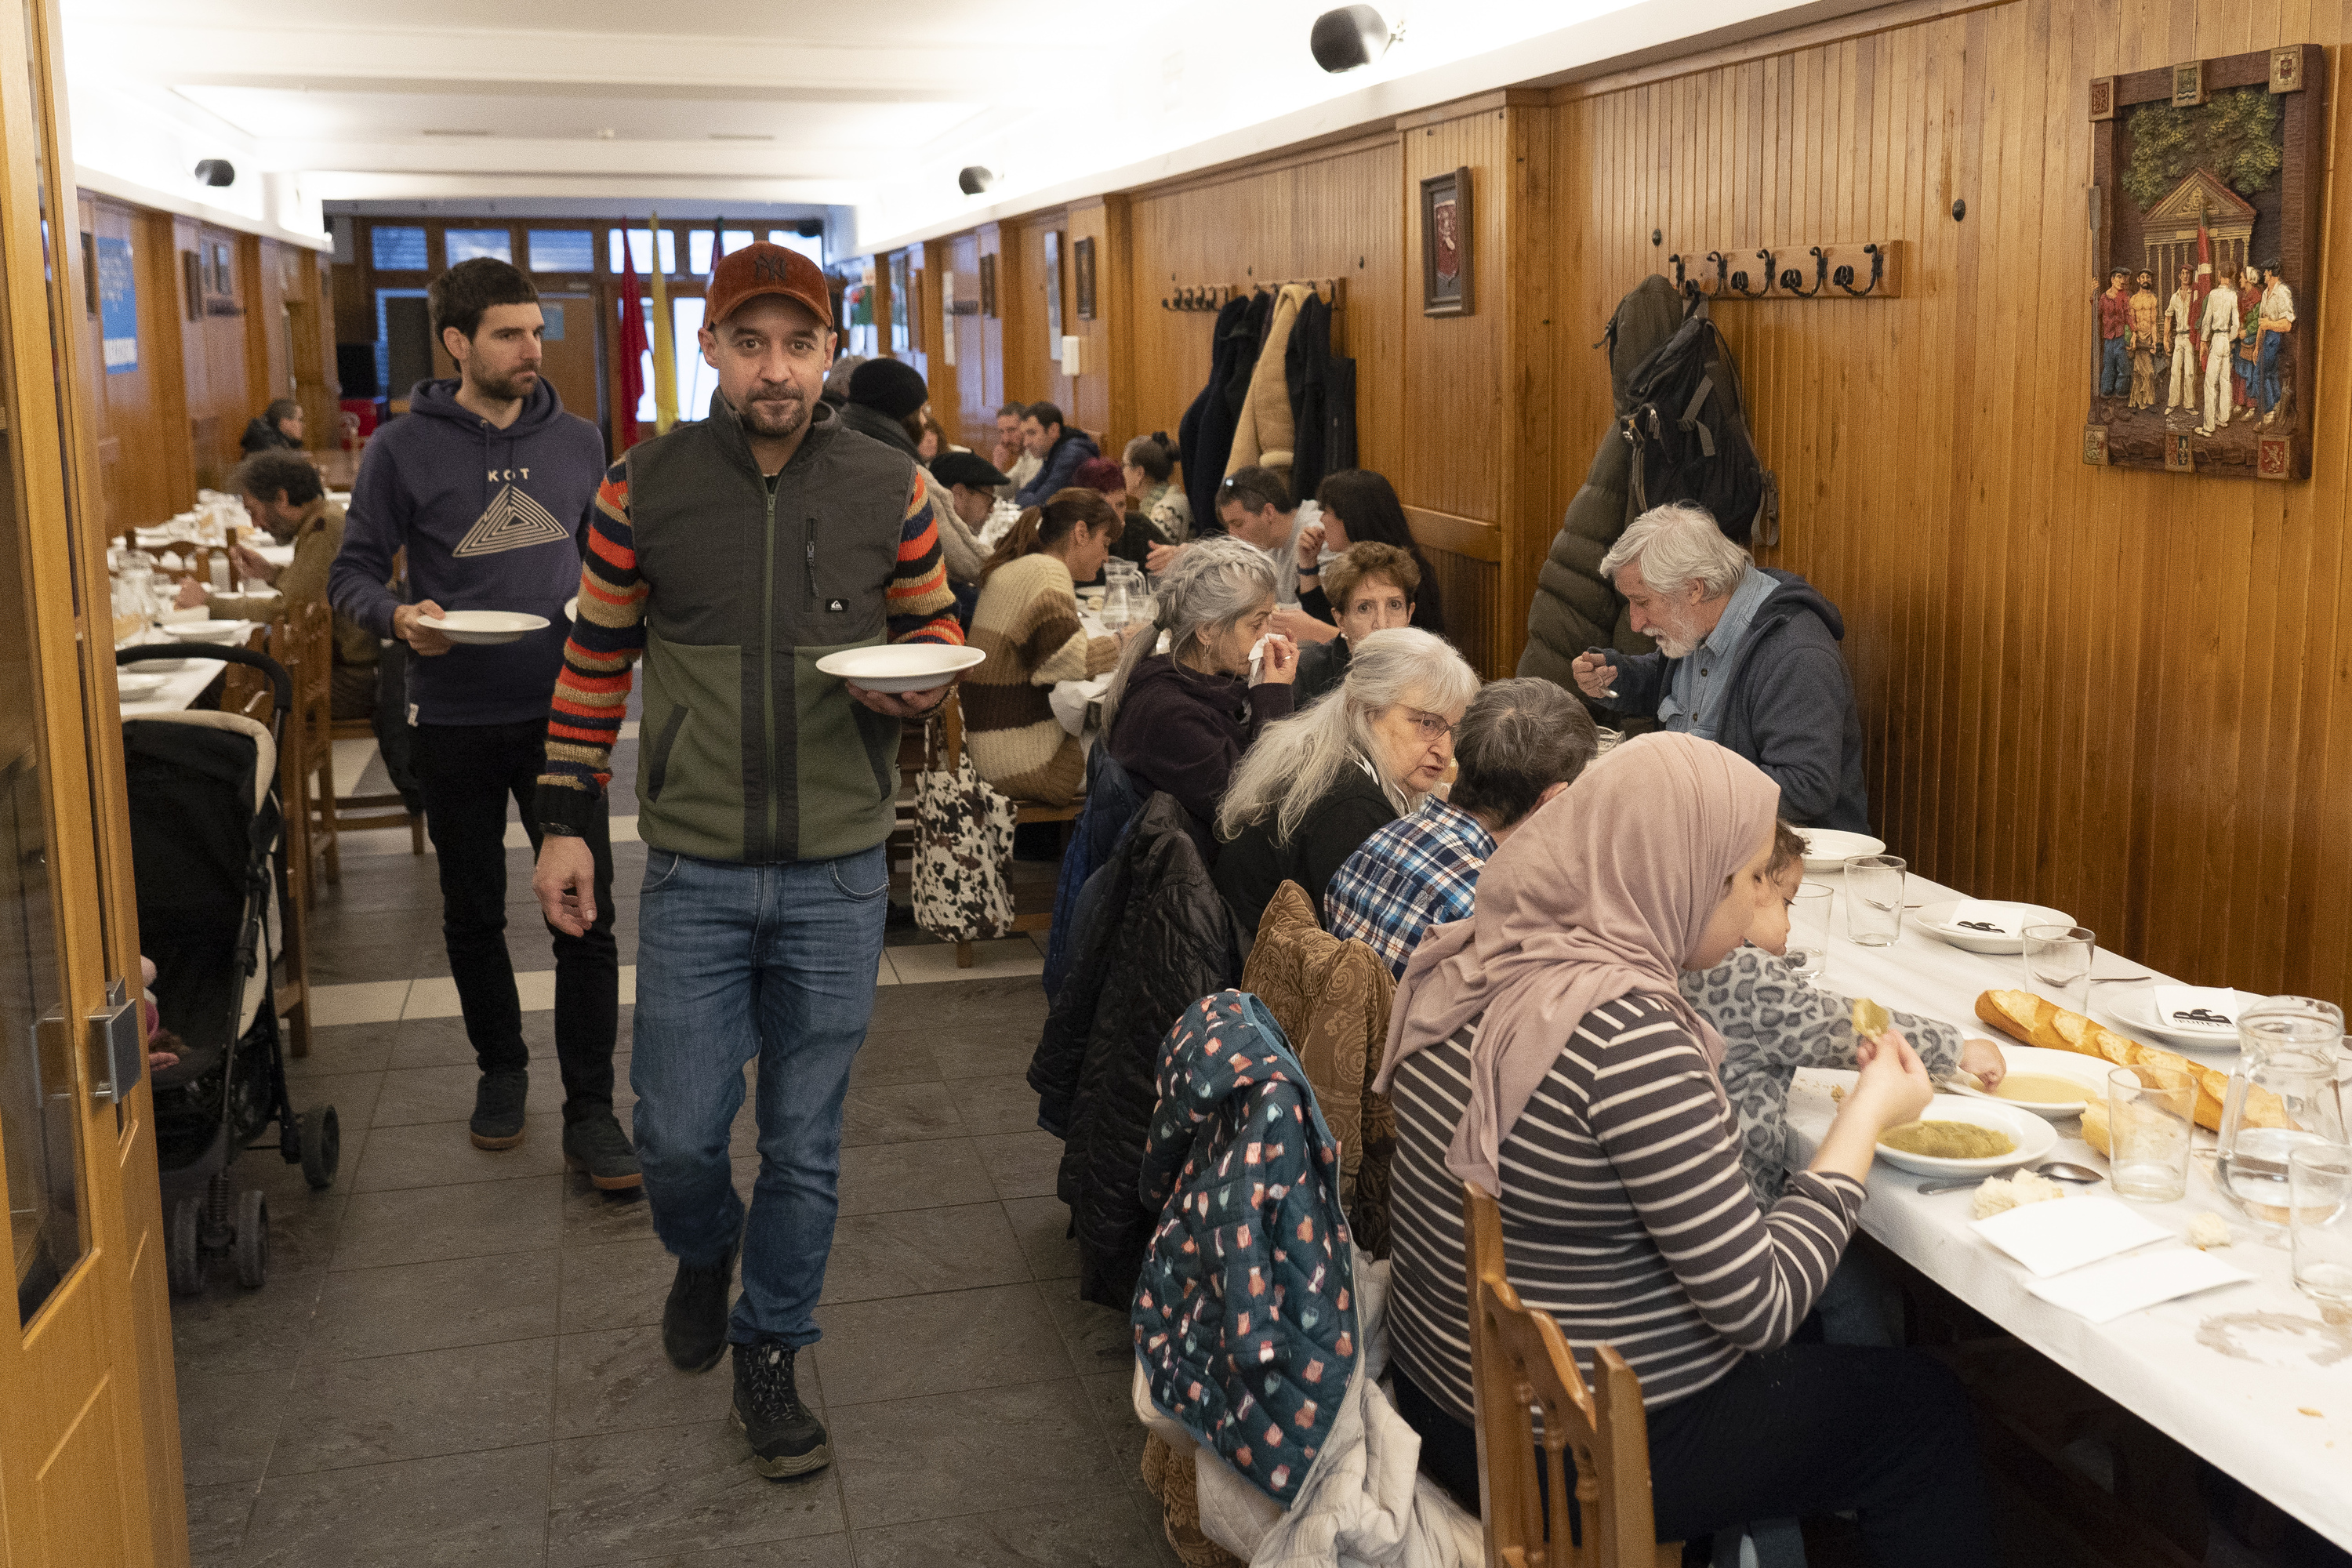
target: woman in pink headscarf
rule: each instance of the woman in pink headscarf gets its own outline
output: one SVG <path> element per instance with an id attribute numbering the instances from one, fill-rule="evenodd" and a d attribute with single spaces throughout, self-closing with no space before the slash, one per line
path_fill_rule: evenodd
<path id="1" fill-rule="evenodd" d="M 1892 1032 L 1864 1044 L 1862 1073 L 1809 1170 L 1790 1175 L 1780 1202 L 1760 1212 L 1740 1170 L 1735 1127 L 1716 1074 L 1723 1042 L 1679 995 L 1677 971 L 1712 967 L 1743 939 L 1768 884 L 1779 787 L 1750 762 L 1687 734 L 1654 734 L 1622 744 L 1530 818 L 1485 866 L 1472 919 L 1438 928 L 1417 949 L 1398 993 L 1380 1087 L 1393 1100 L 1391 1349 L 1400 1412 L 1423 1435 L 1423 1467 L 1469 1502 L 1478 1498 L 1462 1232 L 1463 1182 L 1498 1194 L 1509 1277 L 1527 1306 L 1550 1312 L 1588 1371 L 1594 1345 L 1611 1343 L 1640 1375 L 1648 1419 L 1654 1517 L 1661 1540 L 1686 1540 L 1748 1521 L 1855 1509 L 1873 1563 L 1971 1566 L 1993 1561 L 1967 1406 L 1950 1375 L 1916 1352 L 1791 1342 L 1853 1234 L 1877 1134 L 1924 1110 L 1933 1088 L 1911 1047 Z"/>

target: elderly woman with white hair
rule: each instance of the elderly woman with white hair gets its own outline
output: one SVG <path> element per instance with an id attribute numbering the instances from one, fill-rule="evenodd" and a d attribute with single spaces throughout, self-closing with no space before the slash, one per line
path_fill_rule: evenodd
<path id="1" fill-rule="evenodd" d="M 1745 550 L 1726 538 L 1705 509 L 1679 501 L 1654 508 L 1636 518 L 1604 557 L 1600 569 L 1628 601 L 1633 628 L 1654 637 L 1658 650 L 1639 657 L 1592 647 L 1573 661 L 1574 678 L 1586 697 L 1628 718 L 1654 718 L 1662 728 L 1714 741 L 1754 763 L 1781 787 L 1781 815 L 1793 824 L 1861 832 L 1869 830 L 1861 728 L 1853 683 L 1838 648 L 1845 629 L 1837 607 L 1801 576 L 1755 565 Z"/>
<path id="2" fill-rule="evenodd" d="M 1452 730 L 1480 687 L 1478 678 L 1449 644 L 1430 632 L 1406 627 L 1373 632 L 1357 643 L 1343 683 L 1302 714 L 1270 727 L 1242 760 L 1218 813 L 1218 837 L 1226 841 L 1213 870 L 1218 888 L 1245 929 L 1255 931 L 1265 907 L 1285 879 L 1299 883 L 1322 920 L 1327 885 L 1344 861 L 1384 824 L 1412 811 L 1442 780 L 1453 761 Z"/>

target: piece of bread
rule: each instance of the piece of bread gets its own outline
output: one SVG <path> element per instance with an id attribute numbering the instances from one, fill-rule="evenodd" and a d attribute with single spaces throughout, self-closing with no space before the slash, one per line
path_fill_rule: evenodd
<path id="1" fill-rule="evenodd" d="M 2088 1145 L 2103 1156 L 2109 1156 L 2111 1152 L 2108 1127 L 2108 1108 L 2103 1098 L 2087 1100 L 2081 1120 L 2082 1137 Z"/>
<path id="2" fill-rule="evenodd" d="M 2185 1072 L 2198 1087 L 2193 1118 L 2198 1125 L 2218 1131 L 2223 1116 L 2230 1075 L 2207 1064 L 2128 1039 L 2085 1016 L 2068 1011 L 2031 992 L 1993 990 L 1981 993 L 1975 1006 L 1979 1019 L 2029 1044 L 2096 1058 L 2115 1066 L 2150 1066 Z M 2250 1085 L 2243 1121 L 2258 1127 L 2293 1127 L 2276 1093 Z M 2104 1153 L 2105 1106 L 2094 1100 L 2100 1116 L 2100 1138 L 2091 1137 L 2091 1115 L 2084 1116 L 2084 1138 Z"/>

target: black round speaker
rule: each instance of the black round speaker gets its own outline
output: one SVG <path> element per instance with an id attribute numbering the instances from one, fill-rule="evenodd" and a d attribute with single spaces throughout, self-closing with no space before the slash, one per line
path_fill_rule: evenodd
<path id="1" fill-rule="evenodd" d="M 205 184 L 211 187 L 226 187 L 234 184 L 236 174 L 232 163 L 223 159 L 207 159 L 199 162 L 194 170 L 195 176 Z"/>
<path id="2" fill-rule="evenodd" d="M 1321 13 L 1314 22 L 1310 34 L 1310 49 L 1318 65 L 1327 72 L 1337 74 L 1370 64 L 1384 53 L 1391 40 L 1391 27 L 1379 10 L 1370 5 L 1356 4 Z"/>
<path id="3" fill-rule="evenodd" d="M 960 189 L 967 195 L 980 195 L 988 189 L 994 177 L 993 173 L 984 166 L 971 165 L 961 169 L 958 178 Z"/>

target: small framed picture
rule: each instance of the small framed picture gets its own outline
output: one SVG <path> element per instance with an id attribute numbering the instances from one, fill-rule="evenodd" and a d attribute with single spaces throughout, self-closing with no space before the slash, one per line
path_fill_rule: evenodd
<path id="1" fill-rule="evenodd" d="M 1096 241 L 1092 237 L 1077 238 L 1074 245 L 1074 261 L 1076 316 L 1081 320 L 1091 321 L 1097 319 L 1096 270 Z"/>
<path id="2" fill-rule="evenodd" d="M 1062 253 L 1062 231 L 1049 230 L 1043 235 L 1043 263 L 1048 359 L 1058 364 L 1061 358 L 1063 332 Z"/>
<path id="3" fill-rule="evenodd" d="M 982 255 L 979 259 L 980 289 L 980 314 L 988 319 L 999 318 L 997 285 L 997 258 L 994 253 Z"/>
<path id="4" fill-rule="evenodd" d="M 1464 167 L 1421 181 L 1422 249 L 1424 316 L 1461 316 L 1474 313 L 1470 169 Z"/>

